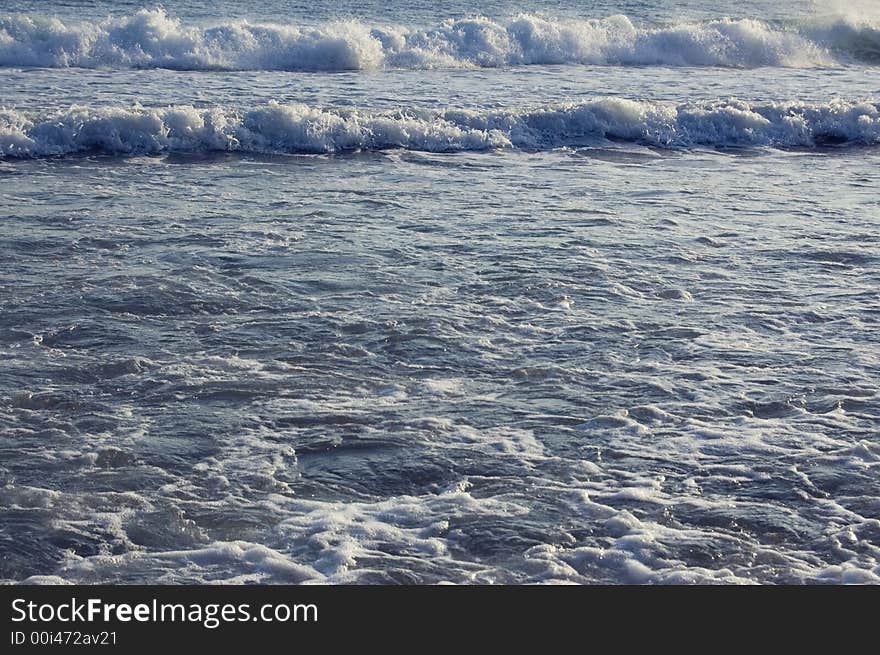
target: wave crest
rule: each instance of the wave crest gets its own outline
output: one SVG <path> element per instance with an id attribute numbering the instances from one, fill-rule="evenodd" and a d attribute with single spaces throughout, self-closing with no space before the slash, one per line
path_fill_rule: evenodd
<path id="1" fill-rule="evenodd" d="M 0 111 L 0 158 L 46 157 L 88 153 L 119 155 L 158 154 L 168 152 L 197 153 L 221 151 L 251 153 L 335 153 L 360 150 L 404 149 L 435 152 L 474 151 L 510 148 L 539 150 L 587 145 L 611 139 L 667 148 L 708 147 L 813 147 L 826 144 L 880 144 L 880 102 L 836 100 L 826 104 L 718 101 L 677 105 L 633 101 L 620 98 L 604 98 L 590 101 L 528 109 L 489 111 L 450 110 L 439 112 L 417 109 L 377 112 L 335 108 L 316 108 L 298 104 L 284 105 L 274 102 L 245 111 L 218 108 L 200 109 L 188 105 L 163 108 L 124 107 L 94 108 L 77 106 L 47 114 L 10 110 Z"/>
<path id="2" fill-rule="evenodd" d="M 638 27 L 625 15 L 596 20 L 554 20 L 526 14 L 504 22 L 480 17 L 447 21 L 432 29 L 410 29 L 397 26 L 369 26 L 357 21 L 331 22 L 314 27 L 236 22 L 205 28 L 185 26 L 159 8 L 97 23 L 65 23 L 55 18 L 21 15 L 0 17 L 0 66 L 29 67 L 153 67 L 183 70 L 253 70 L 332 71 L 390 68 L 489 67 L 532 64 L 648 65 L 745 67 L 834 65 L 851 60 L 880 63 L 880 30 L 869 25 L 841 19 L 827 24 L 786 28 L 751 19 L 726 19 L 653 28 Z"/>

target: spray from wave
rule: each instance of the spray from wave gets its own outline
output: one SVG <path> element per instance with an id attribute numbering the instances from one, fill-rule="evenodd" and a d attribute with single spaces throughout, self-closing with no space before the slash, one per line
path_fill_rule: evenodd
<path id="1" fill-rule="evenodd" d="M 597 20 L 555 20 L 524 14 L 506 22 L 479 17 L 447 21 L 431 29 L 412 29 L 396 26 L 371 26 L 356 21 L 334 22 L 313 27 L 232 22 L 208 28 L 185 26 L 159 8 L 97 23 L 66 23 L 49 17 L 21 15 L 0 17 L 0 67 L 154 67 L 183 70 L 253 70 L 334 71 L 388 68 L 418 69 L 551 64 L 706 66 L 747 68 L 765 66 L 802 67 L 836 65 L 853 61 L 880 63 L 880 30 L 863 20 L 845 19 L 816 21 L 787 27 L 750 19 L 687 23 L 652 28 L 638 27 L 626 15 Z"/>
<path id="2" fill-rule="evenodd" d="M 611 139 L 665 148 L 710 147 L 813 147 L 830 144 L 880 144 L 880 102 L 836 100 L 825 104 L 721 101 L 677 105 L 634 101 L 620 98 L 603 98 L 580 103 L 535 108 L 488 111 L 402 109 L 395 111 L 376 112 L 272 103 L 248 110 L 179 106 L 163 108 L 106 108 L 74 107 L 48 114 L 9 110 L 0 111 L 0 158 L 28 158 L 90 153 L 118 155 L 158 154 L 167 152 L 200 153 L 221 151 L 251 153 L 330 153 L 403 149 L 436 152 L 474 151 L 498 149 L 542 150 L 587 145 Z"/>

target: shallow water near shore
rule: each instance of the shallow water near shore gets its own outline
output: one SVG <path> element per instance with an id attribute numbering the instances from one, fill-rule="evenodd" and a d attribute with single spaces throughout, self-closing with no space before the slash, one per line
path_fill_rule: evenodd
<path id="1" fill-rule="evenodd" d="M 824 37 L 848 26 L 867 44 L 879 25 L 872 17 L 819 16 L 804 4 L 781 16 L 767 4 L 628 3 L 625 12 L 636 36 L 589 49 L 583 36 L 621 25 L 620 7 L 536 5 L 421 10 L 408 3 L 308 12 L 287 2 L 220 5 L 222 16 L 174 2 L 138 15 L 138 3 L 23 4 L 21 14 L 0 20 L 0 395 L 0 579 L 7 582 L 235 583 L 875 583 L 880 581 L 880 330 L 880 148 L 880 100 L 875 61 Z M 360 46 L 329 26 L 354 19 L 382 55 L 344 72 L 316 69 L 331 47 L 351 54 Z M 529 49 L 510 26 L 524 20 L 558 37 Z M 242 21 L 275 31 L 255 49 L 243 48 Z M 762 47 L 741 61 L 732 58 L 758 33 Z M 704 44 L 675 59 L 670 43 Z M 652 42 L 656 58 L 623 45 Z M 166 39 L 140 39 L 137 23 Z M 404 39 L 384 48 L 378 30 Z M 217 25 L 240 40 L 220 41 Z M 285 56 L 266 55 L 274 42 Z"/>

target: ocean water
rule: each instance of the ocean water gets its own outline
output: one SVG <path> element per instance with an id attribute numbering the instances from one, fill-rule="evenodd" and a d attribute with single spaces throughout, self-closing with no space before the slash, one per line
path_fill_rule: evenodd
<path id="1" fill-rule="evenodd" d="M 415 2 L 192 1 L 14 0 L 0 10 L 0 581 L 107 583 L 878 583 L 880 579 L 880 8 L 875 2 L 724 0 Z"/>

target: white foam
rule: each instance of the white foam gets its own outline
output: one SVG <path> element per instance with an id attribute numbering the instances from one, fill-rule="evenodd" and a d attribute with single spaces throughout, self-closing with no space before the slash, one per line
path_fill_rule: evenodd
<path id="1" fill-rule="evenodd" d="M 158 67 L 182 70 L 276 70 L 321 71 L 364 70 L 386 67 L 421 69 L 444 67 L 488 67 L 536 64 L 645 65 L 750 67 L 767 66 L 825 66 L 853 60 L 877 62 L 880 33 L 872 23 L 843 18 L 785 28 L 752 19 L 727 19 L 653 27 L 638 26 L 622 15 L 596 20 L 554 20 L 525 13 L 507 21 L 478 17 L 448 21 L 427 29 L 365 24 L 357 21 L 335 21 L 312 27 L 282 24 L 254 24 L 243 21 L 222 23 L 211 27 L 187 26 L 157 8 L 97 23 L 73 23 L 38 15 L 12 15 L 0 18 L 0 66 L 79 67 Z"/>
<path id="2" fill-rule="evenodd" d="M 20 584 L 31 585 L 72 585 L 74 583 L 56 575 L 36 575 L 23 579 Z"/>
<path id="3" fill-rule="evenodd" d="M 584 145 L 606 139 L 633 142 L 657 147 L 730 146 L 811 147 L 829 143 L 872 144 L 880 143 L 880 102 L 834 100 L 828 103 L 776 102 L 751 103 L 734 99 L 676 105 L 611 98 L 528 109 L 436 112 L 414 109 L 380 112 L 271 103 L 249 110 L 176 106 L 163 108 L 125 107 L 73 107 L 49 113 L 0 110 L 0 157 L 41 157 L 88 153 L 123 155 L 157 154 L 166 152 L 323 153 L 382 150 L 395 148 L 436 152 L 475 151 L 508 148 L 535 150 Z"/>
<path id="4" fill-rule="evenodd" d="M 97 555 L 83 558 L 72 556 L 60 567 L 61 579 L 82 581 L 106 579 L 128 572 L 148 569 L 154 571 L 157 584 L 179 584 L 193 581 L 238 584 L 265 582 L 296 584 L 321 578 L 321 574 L 309 566 L 297 563 L 288 555 L 264 545 L 240 540 L 214 542 L 203 547 L 186 550 L 153 552 L 130 551 L 120 556 Z M 44 580 L 32 580 L 40 584 Z"/>
<path id="5" fill-rule="evenodd" d="M 296 499 L 283 495 L 272 495 L 265 505 L 287 516 L 275 529 L 272 546 L 242 540 L 218 541 L 188 549 L 151 552 L 131 550 L 122 555 L 102 554 L 83 558 L 71 554 L 56 572 L 60 579 L 82 581 L 106 580 L 150 570 L 153 582 L 170 584 L 195 581 L 234 583 L 354 583 L 367 581 L 387 568 L 401 572 L 417 569 L 435 569 L 439 575 L 464 575 L 467 581 L 478 581 L 487 568 L 483 565 L 460 562 L 450 551 L 450 521 L 521 515 L 528 510 L 511 502 L 476 498 L 467 493 L 468 482 L 462 481 L 439 494 L 424 496 L 402 496 L 375 502 L 324 502 Z"/>

